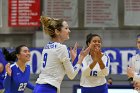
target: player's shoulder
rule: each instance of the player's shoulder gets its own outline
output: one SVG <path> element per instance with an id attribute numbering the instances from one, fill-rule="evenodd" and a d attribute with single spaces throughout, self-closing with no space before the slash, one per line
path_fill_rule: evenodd
<path id="1" fill-rule="evenodd" d="M 25 67 L 30 68 L 30 65 L 28 64 L 25 65 L 27 66 Z"/>
<path id="2" fill-rule="evenodd" d="M 18 64 L 14 63 L 10 65 L 10 68 L 16 68 L 18 66 L 16 65 Z"/>
<path id="3" fill-rule="evenodd" d="M 44 49 L 52 49 L 65 48 L 67 46 L 63 44 L 58 42 L 48 42 L 44 47 Z"/>
<path id="4" fill-rule="evenodd" d="M 82 64 L 90 64 L 92 62 L 92 58 L 90 54 L 89 54 L 85 56 L 82 62 Z"/>
<path id="5" fill-rule="evenodd" d="M 56 45 L 59 47 L 66 47 L 66 45 L 61 43 L 56 42 Z"/>
<path id="6" fill-rule="evenodd" d="M 57 47 L 56 45 L 57 49 L 67 49 L 67 46 L 63 44 L 59 43 L 56 43 Z"/>
<path id="7" fill-rule="evenodd" d="M 139 58 L 139 54 L 136 54 L 132 56 L 132 60 L 140 59 Z"/>
<path id="8" fill-rule="evenodd" d="M 29 72 L 30 70 L 30 65 L 28 64 L 26 64 L 26 70 L 27 68 Z"/>
<path id="9" fill-rule="evenodd" d="M 108 54 L 104 52 L 103 54 L 102 52 L 103 56 L 108 57 L 110 56 Z"/>
<path id="10" fill-rule="evenodd" d="M 105 59 L 110 60 L 110 58 L 108 54 L 107 53 L 102 53 L 103 55 L 103 57 L 101 58 Z"/>
<path id="11" fill-rule="evenodd" d="M 135 58 L 139 55 L 137 54 L 135 54 L 131 57 L 134 58 Z"/>

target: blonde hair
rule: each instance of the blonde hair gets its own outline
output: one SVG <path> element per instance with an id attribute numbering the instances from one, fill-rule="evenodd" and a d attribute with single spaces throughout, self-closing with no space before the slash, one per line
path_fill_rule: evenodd
<path id="1" fill-rule="evenodd" d="M 61 29 L 63 26 L 63 24 L 62 24 L 64 20 L 62 19 L 56 19 L 48 17 L 42 16 L 40 18 L 41 24 L 42 22 L 43 31 L 51 37 L 54 38 L 56 37 L 55 30 L 56 29 L 59 31 L 61 31 Z"/>

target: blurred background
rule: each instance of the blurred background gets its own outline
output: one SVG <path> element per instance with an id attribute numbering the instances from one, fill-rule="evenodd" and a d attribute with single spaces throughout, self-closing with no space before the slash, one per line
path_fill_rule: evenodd
<path id="1" fill-rule="evenodd" d="M 111 77 L 113 81 L 112 85 L 129 85 L 132 83 L 128 81 L 126 74 L 126 67 L 128 66 L 131 56 L 136 53 L 136 37 L 140 32 L 140 0 L 0 0 L 0 48 L 4 47 L 12 49 L 21 44 L 26 44 L 30 48 L 32 56 L 29 63 L 32 67 L 31 72 L 31 80 L 34 84 L 40 70 L 40 64 L 41 52 L 44 45 L 50 40 L 48 36 L 44 35 L 39 19 L 41 15 L 57 18 L 61 18 L 65 19 L 68 23 L 71 31 L 70 35 L 70 39 L 64 43 L 69 47 L 73 46 L 75 42 L 79 42 L 79 49 L 85 46 L 86 35 L 90 33 L 94 33 L 98 34 L 102 37 L 103 43 L 103 50 L 101 51 L 108 53 L 111 59 L 110 74 L 107 78 L 107 81 Z M 61 93 L 79 93 L 74 90 L 74 85 L 79 85 L 80 73 L 75 79 L 71 81 L 66 77 L 63 82 L 61 88 Z M 31 93 L 31 91 L 27 89 L 25 93 Z"/>

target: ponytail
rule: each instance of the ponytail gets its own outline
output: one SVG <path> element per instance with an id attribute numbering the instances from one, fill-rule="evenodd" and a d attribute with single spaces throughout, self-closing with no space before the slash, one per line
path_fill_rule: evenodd
<path id="1" fill-rule="evenodd" d="M 16 55 L 16 51 L 14 51 L 10 53 L 9 52 L 6 48 L 2 48 L 2 52 L 6 60 L 7 61 L 11 63 L 11 62 L 15 62 L 17 58 Z"/>

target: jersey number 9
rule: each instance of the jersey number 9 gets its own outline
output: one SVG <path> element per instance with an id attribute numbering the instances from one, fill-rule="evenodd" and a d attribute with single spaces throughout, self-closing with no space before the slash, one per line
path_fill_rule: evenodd
<path id="1" fill-rule="evenodd" d="M 43 69 L 46 65 L 47 59 L 48 54 L 46 53 L 45 52 L 43 59 L 44 63 L 43 61 Z"/>

